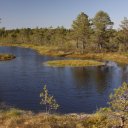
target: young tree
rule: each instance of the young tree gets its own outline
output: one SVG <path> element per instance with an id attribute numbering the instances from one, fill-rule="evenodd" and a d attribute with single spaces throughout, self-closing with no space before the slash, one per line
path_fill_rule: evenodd
<path id="1" fill-rule="evenodd" d="M 120 25 L 122 29 L 126 31 L 127 33 L 128 31 L 128 18 L 126 17 L 124 17 L 124 19 L 121 23 L 123 24 Z"/>
<path id="2" fill-rule="evenodd" d="M 99 46 L 97 47 L 101 50 L 102 49 L 105 42 L 105 39 L 106 31 L 112 28 L 113 23 L 110 18 L 108 14 L 107 13 L 103 11 L 99 11 L 99 13 L 98 11 L 92 21 L 93 23 L 93 27 L 95 34 L 95 41 L 96 39 L 95 43 Z"/>
<path id="3" fill-rule="evenodd" d="M 73 32 L 73 36 L 76 41 L 77 41 L 77 46 L 76 44 L 77 48 L 80 46 L 78 46 L 81 41 L 82 45 L 82 52 L 84 52 L 85 46 L 85 44 L 87 44 L 89 38 L 90 26 L 89 20 L 87 15 L 83 12 L 81 12 L 77 17 L 75 21 L 74 19 L 72 26 Z"/>
<path id="4" fill-rule="evenodd" d="M 127 51 L 128 49 L 128 19 L 125 17 L 123 21 L 122 21 L 120 26 L 121 28 L 121 29 L 118 33 L 117 37 L 117 41 L 119 44 L 119 51 Z"/>
<path id="5" fill-rule="evenodd" d="M 115 116 L 120 118 L 121 122 L 120 124 L 120 128 L 124 128 L 125 126 L 125 122 L 128 118 L 128 84 L 124 83 L 123 84 L 123 85 L 117 89 L 115 89 L 114 94 L 111 94 L 110 97 L 110 107 L 112 111 L 113 111 Z"/>
<path id="6" fill-rule="evenodd" d="M 49 95 L 46 85 L 45 85 L 42 92 L 40 94 L 41 99 L 42 97 L 40 104 L 41 104 L 45 105 L 46 111 L 46 113 L 48 113 L 52 110 L 56 110 L 60 107 L 59 106 L 53 96 Z"/>

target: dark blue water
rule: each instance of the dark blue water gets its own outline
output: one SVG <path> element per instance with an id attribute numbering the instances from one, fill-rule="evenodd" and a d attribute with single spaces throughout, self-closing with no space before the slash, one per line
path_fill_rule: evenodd
<path id="1" fill-rule="evenodd" d="M 52 57 L 42 56 L 30 49 L 21 48 L 13 47 L 0 47 L 0 53 L 10 53 L 16 55 L 16 59 L 9 61 L 1 61 L 0 64 L 0 102 L 12 106 L 22 109 L 36 111 L 34 112 L 44 111 L 44 107 L 40 105 L 40 99 L 39 95 L 43 88 L 43 85 L 46 84 L 50 94 L 53 94 L 60 106 L 58 111 L 61 113 L 66 113 L 81 112 L 90 113 L 95 112 L 98 108 L 107 106 L 108 99 L 109 95 L 113 90 L 115 88 L 119 87 L 124 81 L 128 82 L 128 66 L 119 66 L 114 63 L 108 63 L 107 66 L 90 67 L 72 68 L 74 67 L 56 68 L 43 66 L 42 63 L 49 60 L 61 59 L 56 57 Z"/>

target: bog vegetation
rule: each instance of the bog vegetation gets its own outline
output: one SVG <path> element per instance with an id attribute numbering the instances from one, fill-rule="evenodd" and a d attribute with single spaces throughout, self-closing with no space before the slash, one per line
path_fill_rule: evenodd
<path id="1" fill-rule="evenodd" d="M 14 59 L 16 57 L 14 55 L 8 54 L 0 54 L 0 61 L 4 61 Z"/>
<path id="2" fill-rule="evenodd" d="M 92 19 L 82 11 L 74 20 L 70 29 L 64 28 L 63 26 L 55 28 L 51 27 L 47 28 L 27 28 L 7 30 L 4 28 L 0 28 L 0 43 L 5 45 L 10 44 L 13 46 L 17 46 L 22 45 L 26 47 L 30 47 L 37 50 L 41 54 L 65 56 L 74 57 L 79 57 L 83 59 L 86 58 L 96 58 L 102 60 L 115 60 L 113 61 L 128 63 L 128 54 L 126 53 L 128 49 L 128 20 L 125 16 L 120 25 L 120 30 L 113 29 L 114 24 L 111 19 L 107 13 L 103 11 L 99 11 Z M 94 114 L 89 115 L 85 114 L 63 115 L 52 114 L 52 115 L 44 113 L 34 114 L 31 112 L 27 112 L 15 109 L 0 109 L 0 127 L 5 128 L 35 128 L 39 127 L 44 128 L 113 128 L 111 127 L 120 128 L 128 128 L 128 84 L 124 83 L 119 89 L 116 89 L 114 93 L 110 97 L 110 106 L 107 108 L 103 108 L 98 111 Z M 60 106 L 56 102 L 54 98 L 48 94 L 46 86 L 40 96 L 42 99 L 41 104 L 46 105 L 46 110 L 49 111 L 52 109 L 56 109 Z M 0 57 L 3 58 L 4 55 L 1 55 Z"/>
<path id="3" fill-rule="evenodd" d="M 42 92 L 40 94 L 41 100 L 40 104 L 45 105 L 45 109 L 46 113 L 49 113 L 53 110 L 57 110 L 59 107 L 59 103 L 58 105 L 54 97 L 49 94 L 48 90 L 46 85 L 45 85 Z"/>
<path id="4" fill-rule="evenodd" d="M 127 83 L 123 83 L 123 85 L 115 90 L 114 93 L 111 94 L 110 97 L 109 107 L 105 108 L 102 108 L 95 113 L 93 114 L 67 114 L 63 115 L 55 114 L 49 114 L 49 111 L 47 110 L 51 110 L 51 108 L 57 109 L 58 107 L 58 105 L 53 97 L 49 94 L 47 89 L 45 85 L 41 94 L 41 103 L 46 106 L 46 113 L 41 113 L 35 114 L 31 112 L 24 111 L 12 108 L 10 109 L 1 109 L 0 112 L 0 124 L 1 128 L 38 128 L 36 127 L 43 128 L 128 128 L 128 85 Z M 54 100 L 53 101 L 53 102 L 50 101 Z"/>
<path id="5" fill-rule="evenodd" d="M 70 29 L 67 29 L 62 26 L 61 27 L 53 28 L 52 27 L 46 28 L 33 28 L 35 29 L 27 28 L 8 30 L 4 29 L 6 28 L 1 28 L 0 31 L 0 42 L 3 43 L 8 43 L 17 44 L 15 43 L 22 44 L 30 44 L 55 47 L 55 46 L 62 50 L 68 51 L 72 51 L 78 53 L 99 52 L 126 52 L 128 48 L 128 19 L 126 18 L 123 19 L 120 25 L 120 29 L 118 30 L 112 28 L 114 24 L 111 20 L 111 19 L 107 13 L 103 11 L 100 11 L 96 13 L 96 15 L 92 18 L 91 18 L 86 14 L 82 11 L 74 20 Z"/>
<path id="6" fill-rule="evenodd" d="M 48 66 L 59 67 L 63 67 L 67 66 L 72 67 L 77 67 L 92 66 L 100 66 L 105 64 L 102 62 L 91 60 L 55 60 L 53 61 L 48 61 L 44 63 L 44 64 Z"/>

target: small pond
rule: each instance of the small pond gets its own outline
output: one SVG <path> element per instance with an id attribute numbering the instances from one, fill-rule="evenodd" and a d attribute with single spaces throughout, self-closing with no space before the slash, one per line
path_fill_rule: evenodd
<path id="1" fill-rule="evenodd" d="M 90 67 L 81 67 L 77 68 L 73 67 L 65 67 L 61 68 L 53 67 L 47 67 L 42 65 L 41 63 L 49 60 L 64 59 L 64 58 L 55 57 L 41 56 L 36 52 L 30 49 L 14 47 L 0 47 L 0 53 L 10 53 L 16 55 L 16 59 L 9 61 L 1 61 L 0 64 L 0 102 L 18 108 L 26 110 L 31 110 L 37 112 L 44 111 L 44 107 L 40 106 L 40 99 L 39 95 L 42 89 L 44 84 L 46 84 L 50 94 L 53 94 L 60 106 L 58 112 L 63 113 L 75 113 L 73 112 L 81 113 L 79 112 L 91 113 L 95 112 L 98 108 L 107 106 L 108 98 L 109 100 L 109 95 L 113 90 L 115 88 L 119 87 L 124 81 L 128 83 L 128 66 L 126 65 L 120 66 L 113 62 L 108 62 L 106 66 Z"/>

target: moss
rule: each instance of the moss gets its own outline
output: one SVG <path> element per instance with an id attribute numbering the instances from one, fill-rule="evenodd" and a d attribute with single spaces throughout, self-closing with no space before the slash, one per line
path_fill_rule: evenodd
<path id="1" fill-rule="evenodd" d="M 104 65 L 104 63 L 102 62 L 91 60 L 56 60 L 54 61 L 48 61 L 44 63 L 45 65 L 57 67 L 63 67 L 68 66 L 73 67 L 77 67 L 92 66 L 97 66 Z"/>

